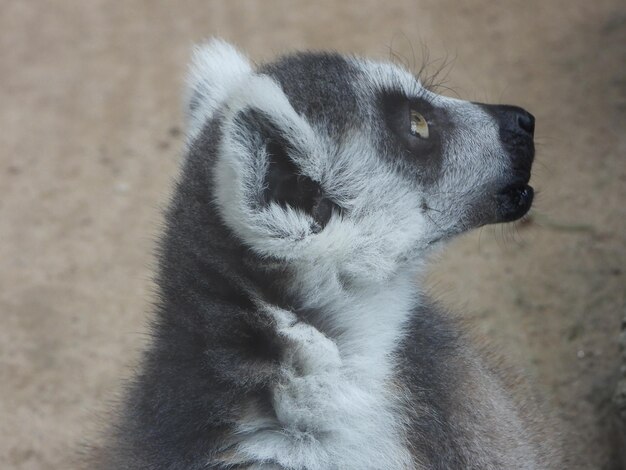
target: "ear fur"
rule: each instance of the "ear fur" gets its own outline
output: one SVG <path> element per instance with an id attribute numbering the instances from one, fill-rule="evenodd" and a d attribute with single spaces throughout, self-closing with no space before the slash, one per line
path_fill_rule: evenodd
<path id="1" fill-rule="evenodd" d="M 252 73 L 252 68 L 249 60 L 230 44 L 222 40 L 214 38 L 194 48 L 191 65 L 188 72 L 185 105 L 186 122 L 188 140 L 192 141 L 198 135 L 202 128 L 237 85 L 240 82 Z"/>
<path id="2" fill-rule="evenodd" d="M 251 131 L 260 133 L 267 157 L 267 168 L 264 181 L 263 201 L 265 205 L 276 203 L 283 207 L 290 207 L 304 212 L 312 217 L 317 225 L 316 229 L 323 229 L 328 222 L 334 209 L 339 209 L 332 201 L 325 196 L 320 183 L 303 174 L 301 170 L 294 161 L 294 156 L 311 151 L 311 149 L 299 149 L 292 143 L 288 139 L 280 129 L 272 123 L 270 118 L 255 110 L 247 110 L 246 115 L 246 125 Z"/>
<path id="3" fill-rule="evenodd" d="M 214 179 L 216 202 L 225 221 L 246 243 L 260 253 L 288 258 L 297 257 L 301 252 L 296 246 L 302 247 L 310 242 L 310 236 L 319 232 L 332 219 L 332 205 L 322 192 L 326 147 L 305 118 L 296 113 L 278 84 L 268 76 L 252 74 L 233 90 L 221 111 L 222 126 Z"/>

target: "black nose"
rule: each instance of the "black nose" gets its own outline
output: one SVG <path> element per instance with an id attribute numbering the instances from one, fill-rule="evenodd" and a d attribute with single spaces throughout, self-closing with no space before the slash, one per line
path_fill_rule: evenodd
<path id="1" fill-rule="evenodd" d="M 495 118 L 504 134 L 516 136 L 524 136 L 532 138 L 534 136 L 535 122 L 534 116 L 522 108 L 516 106 L 506 105 L 490 105 L 480 104 L 480 106 Z"/>
<path id="2" fill-rule="evenodd" d="M 534 144 L 533 140 L 535 127 L 535 119 L 533 115 L 520 107 L 508 105 L 493 105 L 477 103 L 481 108 L 491 115 L 496 122 L 499 128 L 499 133 L 502 145 L 508 152 L 516 169 L 529 173 L 534 157 Z"/>

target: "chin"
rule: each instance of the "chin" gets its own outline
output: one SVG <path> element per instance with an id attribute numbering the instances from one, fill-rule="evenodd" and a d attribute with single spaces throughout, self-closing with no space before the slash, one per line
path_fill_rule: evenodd
<path id="1" fill-rule="evenodd" d="M 518 220 L 528 213 L 532 205 L 534 197 L 534 189 L 526 183 L 512 185 L 508 187 L 496 196 L 496 219 L 493 223 L 499 223 L 510 222 Z"/>

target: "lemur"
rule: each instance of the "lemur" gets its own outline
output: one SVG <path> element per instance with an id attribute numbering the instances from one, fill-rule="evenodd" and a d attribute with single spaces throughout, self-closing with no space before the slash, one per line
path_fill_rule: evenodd
<path id="1" fill-rule="evenodd" d="M 531 401 L 514 399 L 503 373 L 483 358 L 454 319 L 424 295 L 421 275 L 431 254 L 452 237 L 476 227 L 519 219 L 530 209 L 534 194 L 529 182 L 534 154 L 534 116 L 519 107 L 481 104 L 440 96 L 422 85 L 418 77 L 398 65 L 334 53 L 299 52 L 256 67 L 231 44 L 215 39 L 197 47 L 188 77 L 186 156 L 165 221 L 158 257 L 156 314 L 152 324 L 151 342 L 129 390 L 100 469 L 360 469 L 560 469 Z"/>

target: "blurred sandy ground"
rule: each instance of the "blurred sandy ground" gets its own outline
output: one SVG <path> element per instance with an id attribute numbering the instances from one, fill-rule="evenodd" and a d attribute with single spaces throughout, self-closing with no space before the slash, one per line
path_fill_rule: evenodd
<path id="1" fill-rule="evenodd" d="M 297 48 L 330 48 L 388 59 L 390 47 L 412 65 L 419 65 L 423 43 L 429 47 L 431 59 L 454 58 L 446 83 L 465 99 L 522 104 L 536 115 L 539 150 L 534 182 L 540 191 L 533 218 L 517 228 L 485 228 L 454 243 L 430 276 L 436 295 L 448 305 L 476 320 L 478 331 L 500 346 L 507 359 L 526 368 L 564 420 L 573 469 L 614 469 L 609 401 L 618 368 L 616 340 L 625 288 L 626 250 L 626 101 L 626 10 L 621 0 L 424 1 L 124 1 L 67 1 L 1 0 L 0 13 L 0 468 L 23 469 L 74 468 L 79 444 L 99 428 L 102 417 L 145 340 L 145 317 L 149 313 L 151 249 L 182 150 L 180 94 L 191 43 L 218 34 L 238 44 L 257 61 Z"/>

